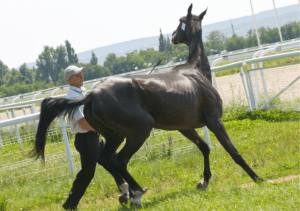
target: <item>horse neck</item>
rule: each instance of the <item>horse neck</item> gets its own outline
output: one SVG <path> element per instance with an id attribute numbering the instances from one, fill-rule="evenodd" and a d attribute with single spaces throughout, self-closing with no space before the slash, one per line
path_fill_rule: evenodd
<path id="1" fill-rule="evenodd" d="M 201 30 L 200 32 L 195 34 L 190 40 L 191 40 L 189 43 L 189 55 L 187 61 L 189 63 L 196 69 L 197 69 L 202 72 L 202 74 L 208 78 L 211 82 L 211 72 L 210 67 L 205 51 L 202 40 L 202 35 Z"/>

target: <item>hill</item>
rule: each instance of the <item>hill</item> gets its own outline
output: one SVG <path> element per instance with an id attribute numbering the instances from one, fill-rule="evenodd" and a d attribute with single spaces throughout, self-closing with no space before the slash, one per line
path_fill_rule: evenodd
<path id="1" fill-rule="evenodd" d="M 159 45 L 158 36 L 154 36 L 152 37 L 147 37 L 124 42 L 92 49 L 88 51 L 77 53 L 78 58 L 80 63 L 90 63 L 91 55 L 92 50 L 98 58 L 98 64 L 102 66 L 108 53 L 115 53 L 117 57 L 124 56 L 128 53 L 137 50 L 144 50 L 152 47 L 157 50 Z M 282 26 L 287 23 L 300 20 L 299 15 L 300 15 L 299 8 L 299 4 L 287 6 L 285 7 L 277 8 L 277 13 L 280 25 Z M 231 20 L 233 24 L 236 35 L 241 36 L 245 36 L 250 29 L 254 29 L 253 16 L 245 16 Z M 256 23 L 258 28 L 260 27 L 271 28 L 277 27 L 274 10 L 268 10 L 255 14 Z M 226 37 L 232 37 L 232 31 L 231 27 L 230 20 L 220 22 L 206 25 L 203 26 L 203 41 L 206 40 L 205 36 L 209 34 L 211 31 L 218 30 L 224 33 Z M 34 61 L 33 63 L 29 63 L 26 65 L 30 68 L 36 65 Z M 163 35 L 171 37 L 171 33 L 167 34 Z"/>

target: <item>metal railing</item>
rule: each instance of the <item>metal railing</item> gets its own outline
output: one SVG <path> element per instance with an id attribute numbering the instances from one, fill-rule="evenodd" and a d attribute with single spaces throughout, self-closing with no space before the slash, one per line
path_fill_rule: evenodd
<path id="1" fill-rule="evenodd" d="M 255 101 L 251 78 L 250 75 L 251 71 L 259 70 L 263 72 L 261 64 L 258 69 L 255 69 L 255 63 L 259 63 L 272 60 L 297 56 L 300 56 L 300 51 L 297 51 L 279 54 L 267 56 L 264 56 L 264 52 L 267 51 L 261 51 L 252 56 L 255 58 L 250 59 L 229 64 L 217 67 L 213 66 L 222 60 L 215 61 L 215 62 L 211 69 L 213 73 L 232 68 L 239 68 L 241 78 L 243 83 L 245 95 L 246 95 L 249 110 L 252 110 L 257 107 L 257 102 Z M 74 163 L 71 155 L 75 153 L 70 149 L 69 140 L 66 129 L 68 125 L 60 117 L 60 121 L 59 125 L 64 143 L 68 161 L 69 163 L 70 172 L 73 174 L 75 171 Z M 20 124 L 32 121 L 38 121 L 40 113 L 34 113 L 22 117 L 18 117 L 1 121 L 0 122 L 0 129 L 6 127 Z M 12 109 L 23 108 L 27 106 L 31 106 L 36 103 L 40 102 L 44 99 L 42 98 L 38 99 L 34 99 L 27 101 L 9 104 L 0 106 L 0 110 Z M 63 89 L 59 88 L 57 89 L 51 90 L 51 96 L 55 98 L 66 97 L 66 94 L 54 96 L 55 92 L 61 91 Z M 172 67 L 160 67 L 156 69 L 157 73 L 165 72 Z M 204 131 L 205 139 L 210 147 L 210 142 L 207 127 Z M 243 66 L 248 64 L 253 64 L 254 69 L 248 70 L 243 70 Z M 150 71 L 146 70 L 134 72 L 134 74 L 146 74 Z M 273 98 L 271 100 L 267 100 L 265 105 L 261 106 L 261 108 L 265 108 L 269 105 Z M 279 94 L 285 91 L 285 90 L 299 79 L 298 76 L 292 83 L 281 92 Z M 3 144 L 0 135 L 0 150 L 6 144 Z M 22 145 L 22 140 L 19 135 L 18 143 Z M 255 57 L 260 55 L 259 59 Z M 264 76 L 262 73 L 261 75 L 263 78 Z M 36 93 L 35 95 L 42 93 Z M 21 146 L 19 150 L 22 150 Z M 89 84 L 94 84 L 94 82 Z M 17 126 L 14 128 L 18 128 Z"/>
<path id="2" fill-rule="evenodd" d="M 217 60 L 222 59 L 222 61 L 232 61 L 241 59 L 245 59 L 253 56 L 257 51 L 269 49 L 277 49 L 277 51 L 283 51 L 293 49 L 300 48 L 300 39 L 298 38 L 296 39 L 288 40 L 281 42 L 272 43 L 246 49 L 229 52 L 224 51 L 219 54 L 208 56 L 209 63 L 213 66 L 214 62 Z M 62 92 L 67 92 L 69 86 L 67 85 L 56 88 L 52 88 L 46 89 L 40 91 L 32 92 L 20 95 L 7 97 L 3 98 L 0 98 L 0 105 L 6 103 L 12 103 L 12 100 L 19 96 L 19 100 L 28 100 L 36 98 L 37 96 L 46 95 L 51 95 L 51 92 L 55 90 L 56 91 L 58 90 Z M 132 75 L 143 74 L 147 72 L 151 71 L 152 68 L 148 68 L 146 69 L 124 73 L 119 76 L 126 75 Z M 84 82 L 84 87 L 92 87 L 92 85 L 107 77 L 102 77 L 104 78 L 95 79 Z M 169 68 L 169 69 L 176 65 L 185 63 L 184 62 L 179 62 L 172 64 L 159 66 L 155 69 Z"/>

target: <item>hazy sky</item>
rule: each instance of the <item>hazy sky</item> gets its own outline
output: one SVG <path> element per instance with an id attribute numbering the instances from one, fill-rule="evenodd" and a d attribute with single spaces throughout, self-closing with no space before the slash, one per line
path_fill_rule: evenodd
<path id="1" fill-rule="evenodd" d="M 65 40 L 69 40 L 76 53 L 116 43 L 145 37 L 158 36 L 160 27 L 164 34 L 173 32 L 177 26 L 179 18 L 186 15 L 189 5 L 193 2 L 193 8 L 192 13 L 196 15 L 199 14 L 208 7 L 207 13 L 202 23 L 204 25 L 245 16 L 252 15 L 249 0 L 199 0 L 195 1 L 177 0 L 153 0 L 149 1 L 133 0 L 111 1 L 93 0 L 0 0 L 0 60 L 10 68 L 17 68 L 26 61 L 26 63 L 35 62 L 39 54 L 43 51 L 43 47 L 47 45 L 55 48 L 59 45 L 64 44 Z M 254 12 L 258 13 L 265 10 L 273 9 L 273 5 L 272 0 L 252 0 Z M 277 8 L 294 4 L 299 4 L 299 0 L 274 0 Z"/>

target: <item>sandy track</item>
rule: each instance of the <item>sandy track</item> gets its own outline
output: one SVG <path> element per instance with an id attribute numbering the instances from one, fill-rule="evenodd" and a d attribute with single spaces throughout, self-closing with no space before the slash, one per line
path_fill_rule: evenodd
<path id="1" fill-rule="evenodd" d="M 291 175 L 291 176 L 276 178 L 278 179 L 270 180 L 275 183 L 280 183 L 293 180 L 299 178 L 300 178 L 300 175 Z M 252 182 L 250 183 L 246 183 L 240 186 L 240 187 L 245 188 L 251 187 L 255 185 L 257 183 Z"/>
<path id="2" fill-rule="evenodd" d="M 300 64 L 291 65 L 266 69 L 264 71 L 269 97 L 270 99 L 270 95 L 273 96 L 281 91 L 285 87 L 300 75 Z M 233 101 L 239 103 L 243 101 L 247 104 L 246 97 L 242 81 L 240 74 L 233 74 L 235 75 L 230 75 L 216 78 L 217 86 L 219 92 L 223 100 L 224 104 L 227 104 Z M 295 83 L 280 96 L 280 100 L 285 100 L 290 101 L 296 98 L 300 98 L 300 80 Z M 261 94 L 261 98 L 264 98 L 264 91 L 260 71 L 256 71 L 258 82 L 259 90 Z M 252 71 L 252 84 L 253 82 L 253 76 Z"/>

